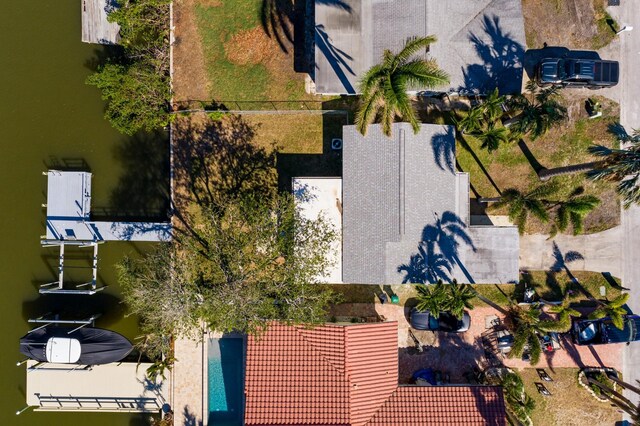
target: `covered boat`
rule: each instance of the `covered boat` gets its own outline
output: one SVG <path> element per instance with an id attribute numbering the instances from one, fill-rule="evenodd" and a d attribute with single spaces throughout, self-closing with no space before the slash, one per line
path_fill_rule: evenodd
<path id="1" fill-rule="evenodd" d="M 80 328 L 69 333 L 70 329 L 63 327 L 46 327 L 31 332 L 20 339 L 20 352 L 31 359 L 43 362 L 89 365 L 105 364 L 122 360 L 132 351 L 133 346 L 126 338 L 115 332 L 97 328 Z"/>

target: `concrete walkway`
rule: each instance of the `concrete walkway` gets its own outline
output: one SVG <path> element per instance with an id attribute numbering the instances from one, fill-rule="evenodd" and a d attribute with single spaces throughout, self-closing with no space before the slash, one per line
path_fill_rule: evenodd
<path id="1" fill-rule="evenodd" d="M 636 29 L 628 32 L 624 32 L 619 35 L 621 76 L 619 85 L 622 89 L 620 102 L 621 112 L 621 123 L 629 132 L 633 129 L 640 128 L 640 85 L 637 80 L 640 63 L 640 15 L 638 11 L 639 1 L 623 0 L 619 7 L 607 7 L 608 11 L 617 21 L 622 26 L 631 26 Z M 623 263 L 622 278 L 624 286 L 631 289 L 628 307 L 635 313 L 640 313 L 640 256 L 640 207 L 635 206 L 626 210 L 622 209 L 621 218 L 622 238 L 621 242 Z M 634 343 L 625 347 L 623 354 L 623 376 L 628 383 L 635 385 L 640 378 L 640 343 Z M 625 396 L 636 403 L 640 403 L 640 397 L 634 393 L 625 391 Z M 627 415 L 624 420 L 629 420 Z"/>
<path id="2" fill-rule="evenodd" d="M 561 268 L 564 261 L 571 270 L 580 270 L 600 272 L 608 272 L 617 277 L 621 277 L 623 272 L 623 262 L 621 258 L 622 225 L 606 231 L 593 234 L 576 236 L 559 234 L 552 240 L 547 240 L 547 235 L 525 235 L 520 238 L 520 269 L 547 270 L 560 266 Z M 580 256 L 570 256 L 578 252 Z"/>

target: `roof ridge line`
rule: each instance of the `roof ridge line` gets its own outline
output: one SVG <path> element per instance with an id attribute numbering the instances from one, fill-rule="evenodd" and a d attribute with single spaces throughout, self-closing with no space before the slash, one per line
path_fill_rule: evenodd
<path id="1" fill-rule="evenodd" d="M 369 424 L 370 424 L 371 420 L 375 418 L 378 413 L 386 404 L 391 398 L 393 396 L 397 393 L 400 386 L 400 384 L 398 384 L 394 390 L 388 396 L 379 406 L 377 410 L 373 413 L 367 421 L 367 422 L 362 425 L 365 426 Z"/>

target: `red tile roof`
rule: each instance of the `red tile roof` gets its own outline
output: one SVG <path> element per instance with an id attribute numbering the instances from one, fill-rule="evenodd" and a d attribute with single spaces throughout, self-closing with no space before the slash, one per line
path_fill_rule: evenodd
<path id="1" fill-rule="evenodd" d="M 396 390 L 367 424 L 367 426 L 418 426 L 463 425 L 468 426 L 479 425 L 502 426 L 506 425 L 506 416 L 502 388 L 493 386 L 436 386 L 432 387 L 410 386 L 399 386 Z"/>
<path id="2" fill-rule="evenodd" d="M 482 424 L 505 425 L 504 403 L 500 389 L 487 387 L 422 387 L 398 386 L 397 322 L 378 323 L 345 325 L 327 325 L 311 328 L 272 323 L 264 334 L 257 338 L 250 336 L 248 340 L 245 381 L 245 424 L 254 426 L 281 425 L 343 425 L 358 426 L 438 424 L 449 417 L 459 424 Z"/>

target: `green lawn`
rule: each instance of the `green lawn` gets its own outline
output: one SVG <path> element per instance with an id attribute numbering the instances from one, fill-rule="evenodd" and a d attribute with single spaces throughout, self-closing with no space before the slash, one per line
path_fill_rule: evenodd
<path id="1" fill-rule="evenodd" d="M 537 392 L 534 382 L 541 382 L 534 368 L 528 368 L 518 372 L 521 376 L 525 385 L 525 390 L 535 401 L 536 407 L 531 417 L 534 425 L 612 425 L 621 419 L 621 414 L 617 412 L 617 409 L 609 404 L 596 401 L 586 390 L 578 385 L 577 378 L 578 368 L 561 368 L 551 371 L 547 369 L 547 373 L 552 377 L 553 381 L 544 383 L 552 395 L 546 397 Z"/>
<path id="2" fill-rule="evenodd" d="M 344 303 L 379 303 L 378 296 L 383 290 L 388 294 L 397 294 L 401 305 L 406 303 L 413 304 L 417 294 L 416 287 L 420 285 L 407 284 L 386 286 L 354 284 L 336 284 L 330 286 L 340 297 Z M 574 302 L 584 301 L 585 297 L 582 293 L 580 287 L 574 284 L 566 272 L 553 273 L 545 271 L 530 271 L 528 281 L 535 289 L 538 295 L 548 301 L 559 301 L 568 288 L 574 291 L 569 297 Z M 509 284 L 494 285 L 490 284 L 477 284 L 472 287 L 480 294 L 494 303 L 504 307 L 508 306 L 512 297 L 521 302 L 524 287 L 522 283 L 517 285 Z M 602 274 L 594 272 L 578 271 L 572 273 L 583 288 L 595 297 L 600 299 L 600 286 L 606 286 L 606 297 L 611 299 L 620 294 L 620 280 L 612 276 L 616 283 L 615 287 L 609 284 Z M 475 306 L 487 306 L 484 302 L 477 298 L 473 302 Z"/>
<path id="3" fill-rule="evenodd" d="M 312 98 L 304 92 L 304 76 L 293 71 L 293 47 L 289 46 L 285 54 L 275 40 L 267 35 L 261 24 L 261 13 L 262 0 L 221 0 L 211 1 L 201 0 L 195 5 L 198 29 L 201 38 L 206 68 L 211 89 L 211 97 L 219 101 L 247 101 L 251 100 L 288 101 Z M 262 109 L 257 106 L 251 109 Z"/>

